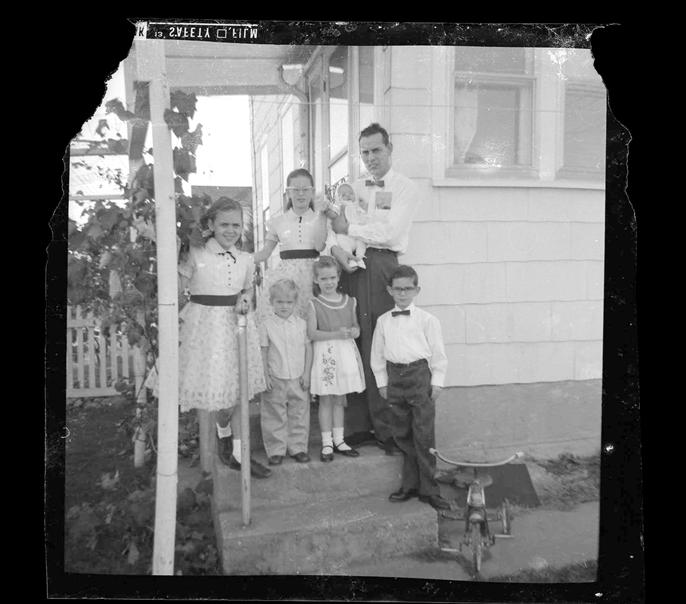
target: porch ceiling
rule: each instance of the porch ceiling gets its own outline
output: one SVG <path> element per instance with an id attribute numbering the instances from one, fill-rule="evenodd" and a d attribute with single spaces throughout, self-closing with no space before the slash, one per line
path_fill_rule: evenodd
<path id="1" fill-rule="evenodd" d="M 166 74 L 171 88 L 199 95 L 252 94 L 278 94 L 286 91 L 279 77 L 279 66 L 290 63 L 306 63 L 316 46 L 244 44 L 172 40 L 165 40 Z M 139 73 L 145 73 L 144 66 L 139 66 Z M 136 55 L 134 46 L 131 55 Z"/>

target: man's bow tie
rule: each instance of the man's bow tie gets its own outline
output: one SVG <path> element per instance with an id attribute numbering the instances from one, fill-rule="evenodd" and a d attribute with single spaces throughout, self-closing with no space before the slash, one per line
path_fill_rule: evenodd
<path id="1" fill-rule="evenodd" d="M 392 311 L 392 317 L 395 317 L 399 315 L 405 315 L 409 316 L 410 314 L 410 310 L 408 309 L 404 310 L 396 311 Z"/>
<path id="2" fill-rule="evenodd" d="M 365 186 L 373 186 L 384 187 L 384 181 L 382 180 L 376 180 L 378 181 L 372 180 L 366 180 L 365 182 Z"/>
<path id="3" fill-rule="evenodd" d="M 225 256 L 230 256 L 233 260 L 234 265 L 237 261 L 235 256 L 229 251 L 226 251 L 222 252 L 218 252 L 217 251 L 218 255 Z"/>

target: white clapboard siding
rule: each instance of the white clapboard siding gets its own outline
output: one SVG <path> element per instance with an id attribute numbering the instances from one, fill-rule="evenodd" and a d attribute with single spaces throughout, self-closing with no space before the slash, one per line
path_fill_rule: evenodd
<path id="1" fill-rule="evenodd" d="M 79 307 L 68 307 L 67 324 L 67 357 L 66 361 L 67 377 L 67 397 L 81 397 L 110 396 L 119 394 L 114 385 L 121 379 L 126 379 L 133 374 L 136 379 L 136 392 L 140 389 L 144 376 L 134 369 L 134 355 L 141 355 L 139 348 L 135 346 L 131 347 L 125 334 L 117 333 L 116 326 L 110 326 L 104 329 L 100 329 L 98 320 L 91 315 L 84 315 Z"/>

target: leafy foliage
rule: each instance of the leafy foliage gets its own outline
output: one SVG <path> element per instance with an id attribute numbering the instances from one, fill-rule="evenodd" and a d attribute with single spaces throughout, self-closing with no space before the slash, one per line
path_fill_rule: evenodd
<path id="1" fill-rule="evenodd" d="M 129 445 L 135 425 L 131 411 L 136 405 L 131 397 L 106 397 L 102 398 L 70 399 L 67 406 L 67 424 L 73 428 L 66 442 L 65 570 L 69 572 L 103 574 L 151 574 L 155 502 L 155 463 L 137 469 L 132 467 Z M 194 485 L 181 491 L 177 503 L 176 552 L 175 567 L 177 574 L 191 575 L 221 574 L 211 515 L 212 478 L 204 476 Z M 198 425 L 194 412 L 179 414 L 179 454 L 193 465 L 198 457 Z"/>
<path id="2" fill-rule="evenodd" d="M 82 202 L 88 220 L 82 225 L 69 221 L 69 250 L 67 280 L 67 300 L 70 305 L 79 305 L 99 319 L 103 328 L 113 326 L 146 355 L 148 366 L 152 367 L 156 361 L 158 348 L 157 318 L 157 261 L 156 254 L 154 165 L 143 163 L 127 183 L 121 171 L 108 170 L 81 162 L 82 167 L 98 170 L 98 177 L 118 185 L 128 200 L 125 205 L 106 201 Z M 184 195 L 180 181 L 196 170 L 194 153 L 202 140 L 202 129 L 199 124 L 193 132 L 189 132 L 188 119 L 196 113 L 196 96 L 173 91 L 170 101 L 172 109 L 165 111 L 165 118 L 182 145 L 174 149 L 175 185 L 177 213 L 177 239 L 180 252 L 185 252 L 190 244 L 198 245 L 203 241 L 199 223 L 203 209 L 211 203 L 209 196 L 189 197 Z M 107 101 L 106 110 L 129 122 L 144 134 L 150 116 L 148 83 L 136 83 L 135 112 L 128 111 L 119 99 Z M 156 416 L 156 405 L 142 405 L 136 411 L 135 422 L 149 434 L 153 432 Z M 111 145 L 106 138 L 109 128 L 105 119 L 99 121 L 97 132 L 103 140 L 95 145 Z M 120 382 L 114 386 L 122 393 L 132 394 L 132 383 Z M 125 150 L 129 141 L 123 141 L 121 149 Z"/>

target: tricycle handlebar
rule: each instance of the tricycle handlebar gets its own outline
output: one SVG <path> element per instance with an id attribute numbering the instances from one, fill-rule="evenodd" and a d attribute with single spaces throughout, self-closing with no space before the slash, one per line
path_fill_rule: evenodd
<path id="1" fill-rule="evenodd" d="M 430 448 L 428 452 L 442 461 L 455 466 L 474 467 L 492 467 L 505 465 L 515 460 L 523 457 L 524 453 L 520 451 L 506 459 L 498 462 L 474 462 L 456 461 L 445 458 L 434 448 Z"/>

